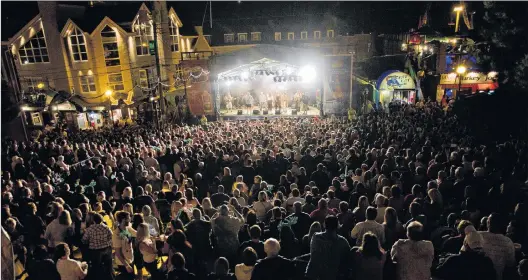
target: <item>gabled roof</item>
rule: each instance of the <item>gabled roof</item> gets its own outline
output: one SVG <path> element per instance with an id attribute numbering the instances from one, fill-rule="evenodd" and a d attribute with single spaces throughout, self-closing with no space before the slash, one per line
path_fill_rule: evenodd
<path id="1" fill-rule="evenodd" d="M 105 16 L 102 21 L 100 21 L 99 25 L 92 31 L 90 35 L 93 36 L 96 34 L 101 32 L 104 27 L 108 25 L 116 27 L 118 31 L 119 31 L 124 35 L 128 34 L 127 33 L 127 31 L 114 21 L 108 17 Z"/>
<path id="2" fill-rule="evenodd" d="M 36 16 L 31 20 L 22 28 L 15 34 L 10 38 L 8 40 L 8 44 L 13 44 L 22 34 L 36 22 L 40 20 L 41 18 L 40 14 L 39 14 Z"/>
<path id="3" fill-rule="evenodd" d="M 87 7 L 81 19 L 74 20 L 80 29 L 91 34 L 100 24 L 105 18 L 109 18 L 124 30 L 129 27 L 131 23 L 141 6 L 146 5 L 141 2 L 118 2 L 103 5 L 99 4 L 92 7 Z"/>

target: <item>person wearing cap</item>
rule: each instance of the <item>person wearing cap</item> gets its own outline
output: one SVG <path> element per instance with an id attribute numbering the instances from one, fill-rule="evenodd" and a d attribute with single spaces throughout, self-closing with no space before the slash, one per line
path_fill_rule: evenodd
<path id="1" fill-rule="evenodd" d="M 437 276 L 443 279 L 458 280 L 496 280 L 496 275 L 492 260 L 486 256 L 483 250 L 483 243 L 484 241 L 480 233 L 476 231 L 472 225 L 465 226 L 465 234 L 462 246 L 459 253 L 448 257 L 437 267 L 436 272 Z"/>

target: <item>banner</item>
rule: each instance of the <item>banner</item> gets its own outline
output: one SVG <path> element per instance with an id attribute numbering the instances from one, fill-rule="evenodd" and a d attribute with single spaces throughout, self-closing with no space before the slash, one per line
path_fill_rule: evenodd
<path id="1" fill-rule="evenodd" d="M 496 76 L 491 73 L 487 75 L 481 73 L 471 72 L 467 73 L 463 76 L 461 84 L 493 84 L 496 80 Z M 450 73 L 448 74 L 441 74 L 440 80 L 440 84 L 442 85 L 455 84 L 459 84 L 458 74 L 454 73 Z"/>
<path id="2" fill-rule="evenodd" d="M 199 117 L 203 115 L 211 116 L 214 115 L 210 81 L 209 80 L 208 60 L 183 60 L 180 65 L 183 71 L 183 78 L 186 79 L 185 86 L 186 86 L 187 100 L 189 108 L 191 114 Z"/>
<path id="3" fill-rule="evenodd" d="M 327 79 L 328 85 L 328 91 L 326 97 L 327 100 L 347 100 L 350 93 L 350 78 L 351 56 L 326 56 L 328 73 Z"/>

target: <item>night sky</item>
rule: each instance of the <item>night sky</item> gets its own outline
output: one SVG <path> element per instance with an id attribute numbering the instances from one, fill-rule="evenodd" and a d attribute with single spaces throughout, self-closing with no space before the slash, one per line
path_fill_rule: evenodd
<path id="1" fill-rule="evenodd" d="M 296 16 L 319 15 L 330 13 L 340 18 L 350 34 L 361 33 L 367 33 L 375 31 L 379 33 L 397 33 L 404 32 L 417 27 L 419 16 L 424 13 L 427 2 L 284 2 L 227 2 L 213 1 L 213 29 L 215 20 L 234 20 L 238 18 Z M 13 35 L 38 13 L 37 2 L 9 2 L 1 1 L 2 15 L 2 41 L 6 40 Z M 198 2 L 168 1 L 168 5 L 174 7 L 176 12 L 183 22 L 184 26 L 192 26 L 201 24 L 207 2 Z M 446 27 L 449 20 L 452 2 L 432 2 L 431 7 L 431 16 L 430 21 L 433 26 Z M 137 2 L 130 4 L 132 2 L 118 2 L 124 13 L 131 14 L 131 21 L 137 9 Z M 60 2 L 78 5 L 88 5 L 88 2 Z M 208 13 L 204 24 L 208 24 Z"/>

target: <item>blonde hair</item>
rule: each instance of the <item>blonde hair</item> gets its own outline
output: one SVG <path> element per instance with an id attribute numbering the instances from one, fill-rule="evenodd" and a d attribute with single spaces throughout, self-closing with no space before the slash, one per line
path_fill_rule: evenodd
<path id="1" fill-rule="evenodd" d="M 133 205 L 130 203 L 126 203 L 123 207 L 123 211 L 130 213 L 130 215 L 133 215 L 134 213 L 133 209 Z"/>
<path id="2" fill-rule="evenodd" d="M 202 200 L 202 206 L 204 210 L 212 209 L 213 208 L 212 205 L 210 198 L 207 197 Z"/>
<path id="3" fill-rule="evenodd" d="M 439 205 L 443 205 L 443 199 L 441 194 L 439 190 L 435 188 L 428 190 L 428 195 L 431 200 L 431 202 L 435 202 L 441 204 Z"/>
<path id="4" fill-rule="evenodd" d="M 172 202 L 171 207 L 171 217 L 174 219 L 180 210 L 183 208 L 183 204 L 179 201 L 176 201 L 176 200 Z"/>
<path id="5" fill-rule="evenodd" d="M 136 244 L 138 244 L 145 240 L 150 238 L 150 234 L 149 227 L 147 223 L 142 223 L 138 225 L 136 236 Z"/>
<path id="6" fill-rule="evenodd" d="M 133 198 L 132 189 L 131 187 L 127 187 L 123 190 L 122 197 L 127 197 L 132 199 Z"/>

